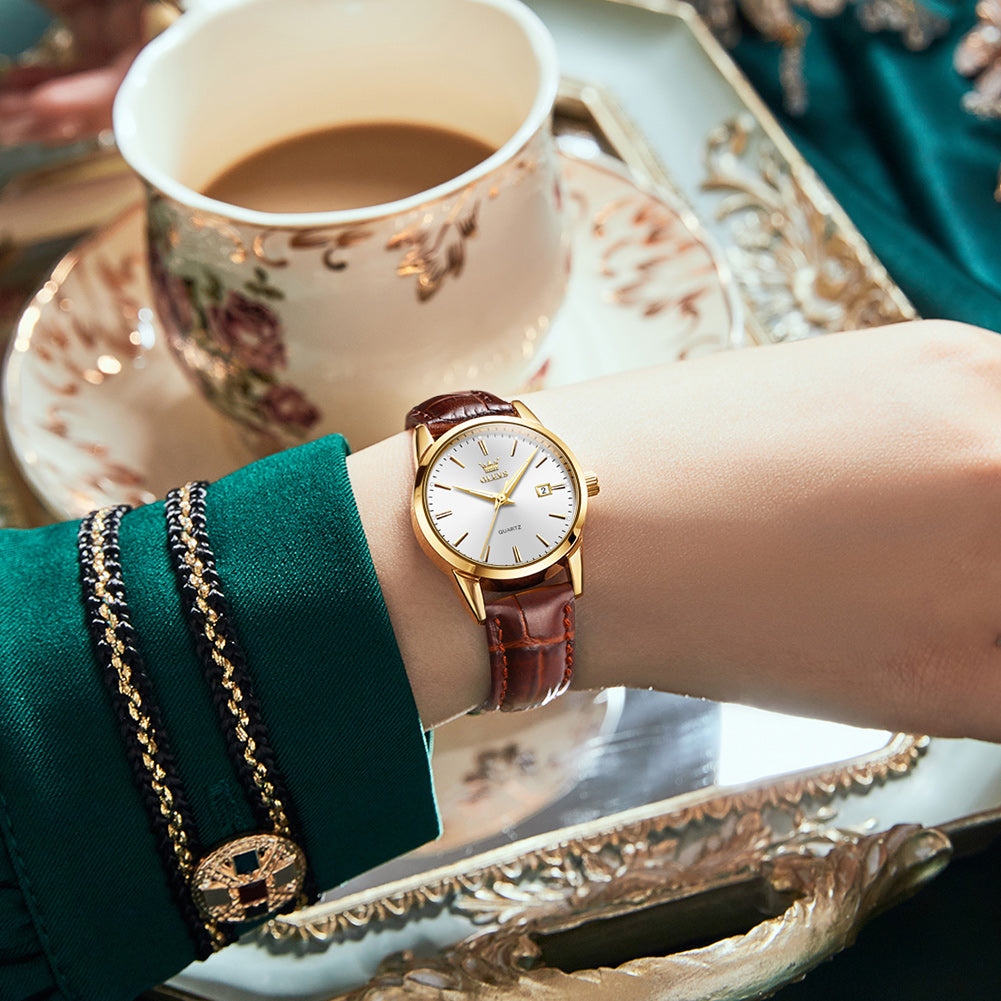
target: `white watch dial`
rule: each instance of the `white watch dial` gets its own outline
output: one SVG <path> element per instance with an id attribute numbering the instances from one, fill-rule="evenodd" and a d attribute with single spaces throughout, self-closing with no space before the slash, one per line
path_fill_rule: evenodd
<path id="1" fill-rule="evenodd" d="M 574 524 L 580 505 L 577 481 L 565 453 L 545 434 L 516 425 L 499 422 L 474 427 L 450 442 L 431 467 L 424 485 L 424 501 L 430 525 L 448 547 L 471 561 L 495 567 L 514 567 L 533 563 L 552 553 L 566 538 Z"/>

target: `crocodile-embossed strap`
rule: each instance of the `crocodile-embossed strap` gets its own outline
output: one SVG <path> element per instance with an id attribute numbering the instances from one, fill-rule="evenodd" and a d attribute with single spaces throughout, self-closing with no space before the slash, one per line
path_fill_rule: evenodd
<path id="1" fill-rule="evenodd" d="M 478 711 L 496 710 L 511 711 L 533 708 L 547 704 L 568 688 L 572 677 L 574 633 L 574 593 L 569 581 L 555 584 L 545 584 L 497 597 L 486 603 L 486 628 L 491 667 L 491 692 Z"/>
<path id="2" fill-rule="evenodd" d="M 434 397 L 411 409 L 407 415 L 406 428 L 411 429 L 420 424 L 426 425 L 434 440 L 457 425 L 466 421 L 485 416 L 512 416 L 518 414 L 511 403 L 484 391 L 468 391 L 461 393 L 447 394 Z"/>
<path id="3" fill-rule="evenodd" d="M 566 690 L 572 677 L 574 634 L 574 595 L 572 585 L 568 581 L 557 583 L 542 583 L 485 597 L 485 624 L 491 668 L 490 694 L 477 711 L 517 711 L 543 706 Z M 424 423 L 435 440 L 465 421 L 486 416 L 509 416 L 517 413 L 511 404 L 487 392 L 472 391 L 435 397 L 410 410 L 405 427 L 411 428 Z"/>

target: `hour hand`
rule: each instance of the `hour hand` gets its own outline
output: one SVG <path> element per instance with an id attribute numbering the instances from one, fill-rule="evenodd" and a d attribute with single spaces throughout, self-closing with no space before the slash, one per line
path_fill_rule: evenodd
<path id="1" fill-rule="evenodd" d="M 452 489 L 461 491 L 471 495 L 485 499 L 500 505 L 513 503 L 500 493 L 496 492 L 488 492 L 464 487 L 457 485 L 453 485 Z"/>

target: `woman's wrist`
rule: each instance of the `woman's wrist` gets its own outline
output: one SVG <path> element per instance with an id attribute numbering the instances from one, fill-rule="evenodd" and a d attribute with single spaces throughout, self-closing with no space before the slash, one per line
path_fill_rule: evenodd
<path id="1" fill-rule="evenodd" d="M 1001 426 L 1001 343 L 995 336 L 942 322 L 836 336 L 672 365 L 526 396 L 525 401 L 602 479 L 584 534 L 585 591 L 578 604 L 575 662 L 578 687 L 624 684 L 757 704 L 884 726 L 1001 737 L 1001 672 L 994 667 L 1001 606 L 984 588 L 1001 597 L 1001 483 L 997 428 Z M 408 436 L 400 435 L 351 457 L 349 469 L 372 554 L 423 720 L 435 724 L 480 702 L 489 679 L 482 632 L 468 615 L 448 579 L 420 552 L 409 523 L 413 462 Z"/>
<path id="2" fill-rule="evenodd" d="M 670 555 L 679 551 L 670 523 L 676 518 L 683 523 L 687 492 L 678 492 L 677 481 L 685 474 L 675 450 L 664 443 L 680 437 L 672 431 L 674 400 L 682 398 L 689 375 L 685 366 L 670 366 L 523 397 L 547 426 L 565 439 L 584 466 L 599 473 L 603 491 L 591 502 L 583 540 L 585 592 L 577 604 L 577 639 L 574 652 L 576 687 L 597 688 L 619 684 L 652 685 L 698 691 L 698 680 L 677 667 L 678 685 L 664 630 L 670 630 L 670 615 L 665 616 L 665 592 L 686 587 L 671 567 Z M 417 544 L 410 521 L 414 463 L 410 434 L 400 434 L 349 457 L 348 469 L 375 566 L 424 724 L 433 726 L 481 703 L 488 686 L 489 673 L 483 629 L 469 615 L 448 577 L 431 563 Z"/>
<path id="3" fill-rule="evenodd" d="M 473 708 L 483 700 L 489 675 L 482 628 L 474 622 L 459 599 L 450 579 L 434 567 L 417 544 L 409 514 L 413 488 L 414 462 L 410 433 L 401 433 L 349 456 L 348 470 L 357 505 L 383 595 L 423 723 L 428 729 Z"/>

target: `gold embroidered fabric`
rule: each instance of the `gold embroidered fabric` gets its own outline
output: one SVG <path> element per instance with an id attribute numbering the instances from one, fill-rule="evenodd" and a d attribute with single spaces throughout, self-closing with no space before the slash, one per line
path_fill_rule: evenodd
<path id="1" fill-rule="evenodd" d="M 916 0 L 782 0 L 689 0 L 715 33 L 728 45 L 735 44 L 739 33 L 738 13 L 765 38 L 781 45 L 780 72 L 786 108 L 792 115 L 805 112 L 808 97 L 803 68 L 804 48 L 809 25 L 797 14 L 797 8 L 822 17 L 832 17 L 842 13 L 852 3 L 862 26 L 869 32 L 890 31 L 897 33 L 907 48 L 917 51 L 925 48 L 947 29 L 949 22 Z"/>
<path id="2" fill-rule="evenodd" d="M 1001 2 L 997 0 L 980 0 L 976 7 L 977 23 L 962 39 L 954 55 L 954 65 L 957 71 L 964 76 L 973 78 L 974 88 L 964 96 L 963 105 L 966 110 L 982 118 L 1001 119 Z"/>

